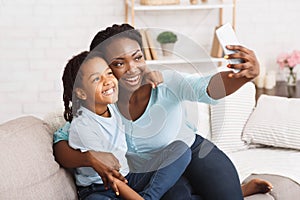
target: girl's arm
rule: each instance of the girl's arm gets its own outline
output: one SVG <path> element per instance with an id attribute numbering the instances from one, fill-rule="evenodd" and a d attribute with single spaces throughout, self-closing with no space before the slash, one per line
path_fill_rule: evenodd
<path id="1" fill-rule="evenodd" d="M 136 192 L 125 183 L 121 181 L 118 179 L 117 178 L 114 182 L 117 186 L 119 190 L 119 194 L 116 195 L 119 195 L 123 198 L 121 199 L 128 200 L 141 200 L 145 199 L 143 198 Z"/>
<path id="2" fill-rule="evenodd" d="M 92 167 L 101 177 L 105 186 L 108 187 L 108 183 L 116 193 L 118 191 L 118 187 L 113 182 L 118 179 L 122 182 L 127 183 L 127 180 L 117 171 L 120 169 L 120 165 L 118 161 L 113 154 L 105 152 L 98 152 L 92 151 L 82 152 L 78 150 L 75 150 L 69 146 L 67 141 L 60 141 L 55 143 L 53 147 L 54 151 L 54 155 L 57 162 L 61 165 L 66 168 L 88 167 Z"/>
<path id="3" fill-rule="evenodd" d="M 210 97 L 214 99 L 219 99 L 231 94 L 240 88 L 245 83 L 250 81 L 254 78 L 259 74 L 259 63 L 253 51 L 239 45 L 231 45 L 227 48 L 238 52 L 230 55 L 227 55 L 227 59 L 233 59 L 238 58 L 244 60 L 244 62 L 239 64 L 230 64 L 226 67 L 238 69 L 242 69 L 238 73 L 234 73 L 230 71 L 222 72 L 218 73 L 212 77 L 208 86 L 207 91 Z"/>

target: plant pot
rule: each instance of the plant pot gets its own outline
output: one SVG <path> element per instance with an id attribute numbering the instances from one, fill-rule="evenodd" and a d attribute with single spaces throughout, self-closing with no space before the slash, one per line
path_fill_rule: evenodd
<path id="1" fill-rule="evenodd" d="M 163 56 L 171 56 L 173 55 L 174 45 L 176 43 L 163 43 L 165 44 L 161 44 L 161 48 L 162 50 Z"/>

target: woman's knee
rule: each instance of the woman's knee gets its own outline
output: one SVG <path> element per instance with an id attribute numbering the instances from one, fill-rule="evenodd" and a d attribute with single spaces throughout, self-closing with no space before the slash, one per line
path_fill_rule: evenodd
<path id="1" fill-rule="evenodd" d="M 239 199 L 241 194 L 240 182 L 238 176 L 237 172 L 233 164 L 226 154 L 218 148 L 212 143 L 206 140 L 204 140 L 201 144 L 193 148 L 193 153 L 192 160 L 186 171 L 185 175 L 187 176 L 193 188 L 198 194 L 200 193 L 206 197 L 211 197 L 208 199 L 216 199 L 217 196 L 224 195 L 224 200 L 232 194 L 232 197 L 237 196 L 233 199 Z"/>

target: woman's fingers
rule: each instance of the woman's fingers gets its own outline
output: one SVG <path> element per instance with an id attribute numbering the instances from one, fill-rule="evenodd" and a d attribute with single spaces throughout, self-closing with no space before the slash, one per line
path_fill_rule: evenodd
<path id="1" fill-rule="evenodd" d="M 244 52 L 247 54 L 253 54 L 253 51 L 241 45 L 227 45 L 226 48 L 228 48 L 230 50 Z"/>
<path id="2" fill-rule="evenodd" d="M 242 59 L 242 63 L 247 62 L 253 62 L 254 59 L 252 54 L 247 54 L 243 52 L 238 52 L 231 54 L 224 56 L 224 58 L 228 60 L 233 59 Z"/>
<path id="3" fill-rule="evenodd" d="M 157 86 L 158 85 L 163 82 L 163 77 L 161 73 L 162 72 L 156 71 L 149 71 L 151 72 L 147 72 L 144 76 L 144 84 L 151 84 L 152 88 L 156 88 Z"/>
<path id="4" fill-rule="evenodd" d="M 128 183 L 127 179 L 118 171 L 114 170 L 113 169 L 112 173 L 114 177 L 120 180 L 125 183 Z"/>
<path id="5" fill-rule="evenodd" d="M 109 188 L 108 179 L 105 177 L 101 177 L 101 178 L 103 182 L 103 184 L 106 190 Z"/>
<path id="6" fill-rule="evenodd" d="M 255 77 L 255 75 L 248 70 L 241 70 L 240 72 L 236 73 L 231 73 L 227 75 L 231 78 L 239 78 L 243 77 L 250 78 L 250 79 Z"/>
<path id="7" fill-rule="evenodd" d="M 228 49 L 236 51 L 237 52 L 223 57 L 229 60 L 232 59 L 241 59 L 243 62 L 236 64 L 228 64 L 227 67 L 234 69 L 239 69 L 241 70 L 237 73 L 230 73 L 228 76 L 231 78 L 237 78 L 246 77 L 251 79 L 256 77 L 259 73 L 259 63 L 254 52 L 251 50 L 247 48 L 240 45 L 230 45 L 229 44 Z"/>

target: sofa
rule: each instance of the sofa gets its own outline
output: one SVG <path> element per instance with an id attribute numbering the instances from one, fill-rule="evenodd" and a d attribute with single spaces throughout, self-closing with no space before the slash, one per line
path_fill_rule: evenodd
<path id="1" fill-rule="evenodd" d="M 300 198 L 300 154 L 299 141 L 300 134 L 297 128 L 300 124 L 299 119 L 294 117 L 300 107 L 299 98 L 295 102 L 281 97 L 261 96 L 256 105 L 255 98 L 255 86 L 251 82 L 246 84 L 234 94 L 227 97 L 219 104 L 210 106 L 205 104 L 186 102 L 184 107 L 188 118 L 196 124 L 200 134 L 217 144 L 219 148 L 226 152 L 236 166 L 241 182 L 245 182 L 258 177 L 269 181 L 275 186 L 269 194 L 257 194 L 244 198 L 248 200 L 294 200 Z M 76 189 L 72 175 L 68 170 L 61 167 L 54 159 L 52 145 L 53 133 L 64 121 L 60 111 L 51 113 L 42 119 L 32 116 L 20 117 L 0 125 L 0 156 L 2 161 L 0 167 L 0 199 L 22 199 L 39 200 L 43 199 L 56 200 L 72 200 L 77 199 Z M 288 125 L 278 124 L 279 120 Z M 288 137 L 284 136 L 285 132 L 289 132 Z M 261 137 L 260 133 L 265 134 Z"/>

